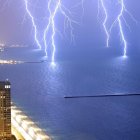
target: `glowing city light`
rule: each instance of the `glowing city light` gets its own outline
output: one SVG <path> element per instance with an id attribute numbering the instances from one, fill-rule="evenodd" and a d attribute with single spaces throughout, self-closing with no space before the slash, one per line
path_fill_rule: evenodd
<path id="1" fill-rule="evenodd" d="M 19 131 L 20 133 L 24 138 L 24 139 L 29 140 L 36 140 L 34 139 L 38 140 L 36 139 L 41 140 L 52 140 L 42 131 L 44 130 L 42 130 L 33 122 L 20 110 L 15 106 L 12 106 L 11 111 L 11 117 L 12 125 L 15 129 Z"/>

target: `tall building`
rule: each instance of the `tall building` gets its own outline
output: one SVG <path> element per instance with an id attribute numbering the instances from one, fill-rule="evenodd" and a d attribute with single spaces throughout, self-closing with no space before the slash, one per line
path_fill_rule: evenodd
<path id="1" fill-rule="evenodd" d="M 11 103 L 10 88 L 10 83 L 7 79 L 6 81 L 0 81 L 0 140 L 11 140 Z"/>

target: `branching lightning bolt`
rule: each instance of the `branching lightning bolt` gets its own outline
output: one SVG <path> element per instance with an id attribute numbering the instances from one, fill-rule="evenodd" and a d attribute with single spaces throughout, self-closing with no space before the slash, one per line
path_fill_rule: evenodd
<path id="1" fill-rule="evenodd" d="M 38 41 L 37 32 L 37 26 L 35 22 L 35 20 L 30 11 L 28 7 L 28 0 L 24 0 L 26 11 L 30 18 L 32 23 L 32 25 L 34 28 L 34 38 L 36 43 L 40 50 L 41 48 L 42 50 L 42 47 L 39 40 Z"/>
<path id="2" fill-rule="evenodd" d="M 64 31 L 69 27 L 70 29 L 71 41 L 74 41 L 74 32 L 73 23 L 78 23 L 69 17 L 72 15 L 71 11 L 64 6 L 61 2 L 61 0 L 49 0 L 47 1 L 48 5 L 47 6 L 49 14 L 48 22 L 46 28 L 45 27 L 43 37 L 45 52 L 46 56 L 48 56 L 47 50 L 49 45 L 52 47 L 52 53 L 51 60 L 52 64 L 54 64 L 55 58 L 56 47 L 55 40 L 55 36 L 57 31 L 55 23 L 55 18 L 58 12 L 60 12 L 64 17 L 65 18 L 64 23 Z M 29 8 L 29 5 L 28 0 L 24 0 L 26 11 L 31 20 L 33 28 L 34 28 L 34 38 L 37 45 L 40 49 L 43 49 L 41 44 L 40 41 L 37 36 L 38 32 L 36 22 L 35 24 L 35 19 L 31 12 Z M 51 36 L 50 34 L 51 32 Z M 48 36 L 49 34 L 49 38 Z"/>
<path id="3" fill-rule="evenodd" d="M 50 28 L 52 29 L 51 42 L 51 44 L 53 48 L 52 57 L 51 61 L 53 65 L 55 65 L 54 60 L 56 48 L 55 47 L 55 41 L 54 40 L 55 32 L 56 28 L 55 30 L 55 24 L 54 19 L 57 11 L 59 7 L 61 1 L 59 0 L 58 0 L 53 12 L 51 10 L 51 4 L 52 0 L 49 0 L 48 5 L 49 15 L 50 13 L 49 21 L 47 26 L 44 32 L 44 37 L 45 49 L 46 55 L 47 53 L 47 48 L 48 46 L 46 38 L 47 38 L 47 34 Z"/>
<path id="4" fill-rule="evenodd" d="M 110 37 L 109 32 L 106 26 L 106 25 L 108 18 L 107 10 L 104 4 L 103 0 L 102 0 L 98 1 L 98 4 L 102 3 L 101 4 L 101 8 L 102 6 L 105 16 L 105 18 L 103 22 L 103 26 L 106 36 L 106 47 L 109 47 L 109 41 Z M 99 7 L 98 6 L 98 8 L 99 8 Z M 99 12 L 99 9 L 98 10 Z"/>
<path id="5" fill-rule="evenodd" d="M 130 16 L 133 21 L 137 23 L 136 19 L 133 16 L 126 8 L 125 5 L 124 0 L 118 0 L 119 3 L 121 7 L 119 14 L 118 13 L 117 17 L 111 26 L 109 30 L 108 29 L 106 23 L 107 25 L 108 15 L 107 10 L 105 4 L 104 5 L 104 0 L 98 0 L 98 17 L 99 15 L 99 9 L 102 8 L 105 15 L 105 18 L 102 24 L 105 32 L 106 34 L 106 46 L 109 47 L 110 33 L 111 35 L 112 28 L 116 25 L 114 24 L 118 23 L 119 30 L 121 39 L 122 40 L 124 49 L 123 50 L 123 56 L 126 57 L 127 55 L 127 41 L 125 36 L 123 27 L 122 23 L 124 20 L 124 22 L 129 29 L 130 29 L 129 25 L 125 19 L 124 16 L 124 12 L 125 12 Z"/>
<path id="6" fill-rule="evenodd" d="M 51 61 L 52 65 L 55 65 L 55 54 L 56 50 L 55 39 L 56 30 L 55 19 L 56 14 L 59 12 L 63 15 L 65 19 L 65 23 L 64 30 L 65 32 L 65 28 L 69 26 L 71 30 L 70 32 L 71 36 L 71 40 L 75 39 L 74 38 L 74 35 L 73 30 L 74 30 L 72 25 L 73 23 L 77 23 L 77 22 L 70 18 L 68 14 L 71 14 L 71 12 L 65 7 L 64 6 L 61 2 L 61 0 L 49 0 L 48 5 L 48 10 L 50 15 L 49 20 L 44 32 L 44 37 L 45 51 L 47 55 L 48 44 L 48 40 L 50 39 L 47 39 L 47 35 L 50 30 L 52 31 L 51 36 L 51 40 L 50 38 L 52 49 L 53 47 Z M 51 7 L 53 4 L 54 8 Z"/>
<path id="7" fill-rule="evenodd" d="M 124 45 L 123 54 L 124 57 L 128 56 L 127 55 L 127 41 L 125 36 L 123 27 L 122 23 L 122 19 L 123 20 L 127 27 L 130 29 L 129 25 L 126 21 L 124 17 L 124 13 L 125 11 L 136 24 L 137 22 L 137 21 L 133 16 L 126 8 L 124 2 L 124 0 L 119 0 L 119 4 L 121 5 L 121 8 L 119 13 L 117 17 L 111 26 L 110 31 L 110 33 L 112 29 L 116 23 L 118 23 L 120 34 L 122 40 Z"/>
<path id="8" fill-rule="evenodd" d="M 118 20 L 117 18 L 120 30 L 121 37 L 124 44 L 124 52 L 123 56 L 126 57 L 127 46 L 127 42 L 125 38 L 122 26 L 121 17 L 123 17 L 123 13 L 125 9 L 124 2 L 123 0 L 120 0 L 121 8 L 120 14 L 118 16 Z"/>
<path id="9" fill-rule="evenodd" d="M 72 14 L 71 10 L 70 10 L 63 5 L 62 0 L 46 0 L 47 2 L 47 7 L 49 14 L 49 16 L 47 24 L 44 30 L 43 35 L 44 46 L 42 48 L 41 41 L 38 37 L 38 29 L 37 27 L 35 18 L 30 10 L 29 5 L 29 0 L 22 0 L 24 1 L 26 13 L 29 17 L 31 21 L 34 31 L 34 39 L 39 49 L 44 49 L 47 57 L 48 55 L 47 50 L 49 45 L 50 46 L 52 47 L 52 51 L 51 60 L 52 64 L 55 64 L 56 43 L 55 38 L 56 32 L 58 31 L 57 28 L 55 20 L 56 20 L 57 13 L 60 12 L 63 17 L 65 18 L 64 21 L 64 33 L 67 27 L 71 28 L 70 29 L 71 40 L 73 43 L 74 39 L 74 29 L 73 24 L 79 24 L 74 20 L 71 18 Z M 121 39 L 123 43 L 123 56 L 126 57 L 127 55 L 127 48 L 128 48 L 127 44 L 128 44 L 126 39 L 124 30 L 123 23 L 130 29 L 129 25 L 125 19 L 124 14 L 127 13 L 131 19 L 137 23 L 136 19 L 133 16 L 126 8 L 124 0 L 117 0 L 120 6 L 120 10 L 116 18 L 110 27 L 109 29 L 107 23 L 109 18 L 108 14 L 108 10 L 106 6 L 105 0 L 98 0 L 98 17 L 99 15 L 99 11 L 101 8 L 103 12 L 105 17 L 102 23 L 103 28 L 106 36 L 106 47 L 109 47 L 109 40 L 110 42 L 112 28 L 117 24 L 117 26 L 119 29 Z M 83 17 L 85 9 L 84 8 L 84 4 L 85 0 L 79 0 L 78 4 L 75 5 L 76 8 L 78 5 L 82 5 L 82 8 L 83 12 L 82 17 Z M 5 7 L 9 2 L 9 0 L 6 0 L 3 6 L 2 7 L 3 10 Z"/>

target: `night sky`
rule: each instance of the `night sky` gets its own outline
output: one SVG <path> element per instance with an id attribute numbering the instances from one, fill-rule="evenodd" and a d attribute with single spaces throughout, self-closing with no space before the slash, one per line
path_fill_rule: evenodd
<path id="1" fill-rule="evenodd" d="M 71 18 L 78 22 L 80 24 L 73 24 L 75 37 L 75 43 L 71 43 L 70 38 L 70 31 L 68 27 L 66 30 L 66 34 L 64 35 L 64 18 L 59 12 L 56 16 L 55 21 L 57 29 L 63 34 L 61 37 L 57 31 L 55 38 L 57 49 L 72 48 L 86 49 L 90 48 L 94 49 L 95 48 L 105 48 L 105 34 L 102 25 L 104 18 L 104 14 L 102 13 L 102 9 L 100 9 L 99 17 L 97 17 L 98 9 L 98 0 L 86 0 L 84 3 L 84 14 L 82 20 L 82 5 L 76 5 L 81 1 L 77 0 L 62 0 L 62 2 L 72 13 Z M 26 45 L 31 46 L 37 47 L 34 40 L 34 31 L 32 27 L 31 20 L 26 12 L 25 7 L 24 0 L 0 0 L 0 41 L 5 43 L 9 45 L 14 44 Z M 139 53 L 139 48 L 140 41 L 139 37 L 140 31 L 140 25 L 139 20 L 140 22 L 139 11 L 139 4 L 140 4 L 139 0 L 125 0 L 126 7 L 133 15 L 137 21 L 136 24 L 125 12 L 124 16 L 126 20 L 130 27 L 130 30 L 126 25 L 123 20 L 123 27 L 126 39 L 128 43 L 128 54 L 133 53 Z M 38 33 L 38 39 L 42 40 L 43 36 L 43 31 L 46 26 L 48 22 L 49 14 L 47 9 L 47 5 L 48 1 L 44 0 L 29 0 L 29 8 L 31 12 L 34 16 L 36 20 L 35 21 L 37 25 Z M 120 9 L 119 5 L 117 0 L 104 0 L 109 14 L 107 25 L 109 27 L 116 17 Z M 113 28 L 111 36 L 110 45 L 114 50 L 122 51 L 123 47 L 123 44 L 120 39 L 119 32 L 117 25 Z M 44 41 L 41 41 L 42 45 Z"/>

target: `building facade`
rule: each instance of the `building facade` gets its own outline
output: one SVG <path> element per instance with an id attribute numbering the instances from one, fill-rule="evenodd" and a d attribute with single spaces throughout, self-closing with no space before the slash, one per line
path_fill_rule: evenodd
<path id="1" fill-rule="evenodd" d="M 11 86 L 9 81 L 8 80 L 6 81 L 0 81 L 0 140 L 11 140 L 11 99 L 10 88 Z"/>

